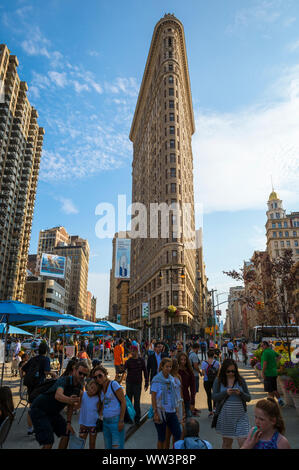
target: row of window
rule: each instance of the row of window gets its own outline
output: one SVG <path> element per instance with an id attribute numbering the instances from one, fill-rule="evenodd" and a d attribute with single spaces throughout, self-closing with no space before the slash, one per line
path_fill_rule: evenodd
<path id="1" fill-rule="evenodd" d="M 291 243 L 288 239 L 286 242 L 282 241 L 280 241 L 280 245 L 283 249 L 286 245 L 286 247 L 291 247 Z M 299 246 L 298 242 L 296 239 L 294 242 L 294 246 L 297 247 Z M 276 248 L 278 247 L 278 242 L 274 242 L 275 249 Z"/>
<path id="2" fill-rule="evenodd" d="M 279 231 L 280 232 L 273 231 L 272 233 L 274 238 L 278 237 L 277 236 L 281 238 L 281 237 L 286 236 L 284 237 L 288 237 L 290 236 L 288 231 L 285 231 L 283 236 L 283 232 Z M 293 237 L 297 237 L 297 232 L 295 231 L 291 232 L 293 233 Z"/>
<path id="3" fill-rule="evenodd" d="M 280 222 L 276 223 L 272 223 L 272 228 L 277 228 L 275 227 L 279 228 L 282 228 L 282 223 Z M 283 225 L 285 228 L 288 227 L 288 223 L 285 221 L 283 224 Z"/>

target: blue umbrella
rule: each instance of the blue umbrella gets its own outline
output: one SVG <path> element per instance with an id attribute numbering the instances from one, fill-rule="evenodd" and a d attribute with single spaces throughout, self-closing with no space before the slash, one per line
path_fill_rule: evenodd
<path id="1" fill-rule="evenodd" d="M 5 301 L 1 300 L 0 303 L 0 322 L 9 323 L 17 322 L 21 321 L 46 320 L 56 320 L 64 318 L 64 315 L 58 313 L 51 310 L 24 303 L 17 301 Z"/>
<path id="2" fill-rule="evenodd" d="M 132 331 L 136 331 L 138 330 L 122 325 L 118 324 L 108 321 L 99 321 L 98 324 L 100 326 L 105 326 L 112 331 L 127 331 L 125 330 Z"/>
<path id="3" fill-rule="evenodd" d="M 0 322 L 6 323 L 5 345 L 5 349 L 7 342 L 7 334 L 9 323 L 34 320 L 58 320 L 59 318 L 63 318 L 63 315 L 53 311 L 32 305 L 27 304 L 17 301 L 10 300 L 6 301 L 2 300 L 0 303 Z M 4 372 L 4 368 L 5 362 L 3 362 L 1 380 L 1 385 L 2 387 Z"/>
<path id="4" fill-rule="evenodd" d="M 33 336 L 32 334 L 26 331 L 14 326 L 10 325 L 9 324 L 8 330 L 8 334 L 12 334 L 23 335 Z M 4 323 L 0 323 L 0 333 L 4 333 L 6 328 L 6 324 Z"/>

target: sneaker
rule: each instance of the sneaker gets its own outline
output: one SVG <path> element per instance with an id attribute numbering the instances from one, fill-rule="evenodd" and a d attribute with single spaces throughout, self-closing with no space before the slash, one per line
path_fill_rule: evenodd
<path id="1" fill-rule="evenodd" d="M 212 412 L 210 412 L 208 416 L 211 417 L 212 417 L 214 413 Z"/>
<path id="2" fill-rule="evenodd" d="M 278 401 L 279 405 L 282 407 L 286 406 L 285 405 L 284 401 L 280 398 Z"/>
<path id="3" fill-rule="evenodd" d="M 29 436 L 34 434 L 34 429 L 32 428 L 28 428 L 27 432 L 27 436 L 28 434 Z"/>

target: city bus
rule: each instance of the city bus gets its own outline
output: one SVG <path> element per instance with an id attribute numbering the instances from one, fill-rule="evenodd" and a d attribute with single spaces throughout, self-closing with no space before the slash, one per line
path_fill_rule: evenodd
<path id="1" fill-rule="evenodd" d="M 266 326 L 255 326 L 251 331 L 250 338 L 252 342 L 257 343 L 261 342 L 263 340 L 268 340 L 266 339 L 272 340 L 278 339 L 286 341 L 288 337 L 291 341 L 292 340 L 299 337 L 299 326 L 297 325 L 280 326 L 274 325 L 268 325 Z"/>
<path id="2" fill-rule="evenodd" d="M 265 325 L 263 326 L 255 326 L 250 332 L 250 341 L 256 345 L 256 346 L 264 340 L 267 341 L 272 341 L 274 348 L 277 352 L 288 351 L 287 342 L 292 343 L 294 340 L 299 339 L 299 325 L 290 325 L 286 326 L 276 325 Z M 294 349 L 293 347 L 290 349 Z"/>

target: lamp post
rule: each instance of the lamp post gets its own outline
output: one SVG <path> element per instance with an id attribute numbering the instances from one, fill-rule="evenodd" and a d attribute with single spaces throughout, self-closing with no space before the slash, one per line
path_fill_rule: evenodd
<path id="1" fill-rule="evenodd" d="M 180 268 L 175 268 L 171 266 L 167 268 L 166 268 L 169 272 L 170 270 L 170 295 L 171 305 L 173 305 L 173 292 L 172 288 L 173 282 L 173 272 L 175 271 L 179 271 Z M 172 341 L 174 336 L 173 325 L 173 316 L 171 316 L 171 339 Z M 182 271 L 180 276 L 183 280 L 185 278 L 184 267 L 181 267 Z M 162 280 L 163 278 L 162 271 L 160 268 L 159 279 Z"/>

